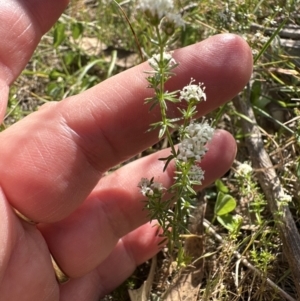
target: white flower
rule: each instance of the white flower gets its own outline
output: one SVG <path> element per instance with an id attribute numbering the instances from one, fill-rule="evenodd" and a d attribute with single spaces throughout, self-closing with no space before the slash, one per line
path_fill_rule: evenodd
<path id="1" fill-rule="evenodd" d="M 151 187 L 153 190 L 154 191 L 158 192 L 162 192 L 164 188 L 162 184 L 158 182 L 153 182 L 151 186 Z"/>
<path id="2" fill-rule="evenodd" d="M 171 13 L 167 13 L 166 15 L 166 19 L 171 22 L 174 23 L 175 27 L 184 27 L 185 25 L 185 23 L 180 14 Z"/>
<path id="3" fill-rule="evenodd" d="M 162 57 L 164 62 L 164 65 L 167 65 L 169 69 L 170 68 L 175 65 L 177 64 L 175 60 L 172 56 L 171 53 L 164 52 Z M 149 59 L 148 60 L 149 65 L 155 70 L 158 70 L 159 68 L 159 64 L 158 64 L 160 61 L 160 54 L 155 54 Z"/>
<path id="4" fill-rule="evenodd" d="M 279 197 L 279 201 L 286 204 L 287 203 L 291 202 L 292 200 L 292 196 L 284 192 L 280 192 Z"/>
<path id="5" fill-rule="evenodd" d="M 168 13 L 174 9 L 174 5 L 173 0 L 139 0 L 137 8 L 144 12 L 150 12 L 151 16 L 154 17 L 156 16 L 160 19 Z"/>
<path id="6" fill-rule="evenodd" d="M 205 146 L 207 142 L 211 140 L 214 133 L 214 129 L 205 121 L 202 123 L 197 123 L 191 122 L 189 126 L 186 127 L 187 137 L 180 143 L 178 147 L 179 151 L 178 159 L 182 160 L 186 162 L 188 159 L 193 158 L 197 161 L 200 161 L 202 157 L 203 157 L 207 150 Z"/>
<path id="7" fill-rule="evenodd" d="M 204 172 L 201 167 L 198 166 L 198 165 L 194 165 L 190 168 L 189 175 L 190 180 L 200 182 L 201 184 L 201 182 L 204 178 Z"/>
<path id="8" fill-rule="evenodd" d="M 142 178 L 140 182 L 138 184 L 139 189 L 140 187 L 140 192 L 145 196 L 150 197 L 148 196 L 152 196 L 155 194 L 161 194 L 164 188 L 162 184 L 157 182 L 153 182 L 153 180 L 151 180 L 151 181 L 146 178 Z"/>
<path id="9" fill-rule="evenodd" d="M 245 162 L 241 164 L 237 167 L 237 171 L 236 176 L 243 176 L 247 175 L 251 173 L 253 169 L 252 168 L 248 163 Z"/>
<path id="10" fill-rule="evenodd" d="M 139 181 L 138 186 L 140 189 L 141 192 L 145 197 L 147 194 L 150 190 L 150 181 L 146 178 L 142 178 L 140 182 Z"/>
<path id="11" fill-rule="evenodd" d="M 184 87 L 180 93 L 180 95 L 179 99 L 181 100 L 185 100 L 188 102 L 192 101 L 196 101 L 199 102 L 203 100 L 206 101 L 206 93 L 204 92 L 205 88 L 202 83 L 197 84 L 199 85 L 191 84 L 196 80 L 192 79 L 191 80 L 190 84 Z"/>

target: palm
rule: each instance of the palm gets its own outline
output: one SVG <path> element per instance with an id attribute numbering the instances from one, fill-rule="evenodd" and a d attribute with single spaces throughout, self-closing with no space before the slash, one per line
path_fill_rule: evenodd
<path id="1" fill-rule="evenodd" d="M 172 182 L 172 165 L 167 172 L 161 175 L 162 163 L 156 159 L 167 154 L 156 154 L 134 162 L 105 177 L 100 178 L 107 169 L 134 155 L 156 141 L 156 132 L 144 134 L 150 123 L 155 122 L 156 112 L 149 114 L 147 107 L 143 105 L 143 99 L 149 95 L 142 72 L 147 65 L 141 65 L 108 80 L 81 94 L 44 108 L 21 121 L 0 134 L 0 216 L 2 227 L 0 238 L 0 294 L 3 300 L 96 300 L 124 280 L 136 266 L 157 253 L 158 238 L 154 234 L 154 230 L 147 222 L 146 213 L 142 211 L 141 197 L 136 187 L 141 177 L 159 176 L 166 186 Z M 178 67 L 177 75 L 171 82 L 168 89 L 179 88 L 190 81 L 191 77 L 205 82 L 209 100 L 200 108 L 203 114 L 215 108 L 238 93 L 248 80 L 251 72 L 251 53 L 246 44 L 239 38 L 227 35 L 212 38 L 202 43 L 177 51 L 175 55 L 183 68 Z M 2 38 L 0 49 L 0 116 L 3 117 L 8 96 L 8 87 L 24 68 L 42 35 L 51 27 L 66 6 L 67 1 L 55 0 L 32 1 L 18 0 L 0 0 L 1 17 L 0 34 Z M 234 158 L 235 146 L 233 137 L 221 130 L 214 138 L 203 164 L 206 174 L 205 186 L 225 172 Z M 49 249 L 63 270 L 70 276 L 71 280 L 62 286 L 57 284 L 50 259 Z M 26 216 L 39 223 L 38 227 L 30 225 L 16 217 L 10 206 L 15 207 Z"/>

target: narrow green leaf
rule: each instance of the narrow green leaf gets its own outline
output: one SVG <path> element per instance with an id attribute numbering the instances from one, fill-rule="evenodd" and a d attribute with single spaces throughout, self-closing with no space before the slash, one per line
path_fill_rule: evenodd
<path id="1" fill-rule="evenodd" d="M 277 124 L 292 134 L 294 134 L 294 131 L 290 129 L 290 128 L 279 121 L 265 111 L 256 106 L 253 106 L 253 108 L 259 112 L 261 114 L 266 117 L 270 119 Z"/>
<path id="2" fill-rule="evenodd" d="M 160 130 L 159 133 L 159 139 L 161 139 L 164 135 L 166 131 L 167 127 L 164 125 L 163 125 Z"/>
<path id="3" fill-rule="evenodd" d="M 270 45 L 273 40 L 274 40 L 277 35 L 281 30 L 285 24 L 288 20 L 288 18 L 286 18 L 278 27 L 274 32 L 269 39 L 264 45 L 260 51 L 257 55 L 254 60 L 254 65 L 256 64 L 259 59 Z"/>
<path id="4" fill-rule="evenodd" d="M 296 174 L 299 180 L 300 178 L 300 162 L 298 162 L 296 166 Z"/>
<path id="5" fill-rule="evenodd" d="M 163 171 L 164 173 L 167 168 L 170 162 L 171 162 L 174 157 L 171 155 L 167 158 L 165 165 L 163 169 Z"/>
<path id="6" fill-rule="evenodd" d="M 65 79 L 66 75 L 66 74 L 59 71 L 60 70 L 52 69 L 54 70 L 50 71 L 49 75 L 48 75 L 50 80 L 55 80 L 59 78 L 60 77 L 64 79 Z"/>

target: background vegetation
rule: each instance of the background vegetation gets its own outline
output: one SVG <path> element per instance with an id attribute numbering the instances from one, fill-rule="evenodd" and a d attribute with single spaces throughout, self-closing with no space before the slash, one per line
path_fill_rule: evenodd
<path id="1" fill-rule="evenodd" d="M 300 162 L 299 158 L 300 128 L 299 118 L 300 84 L 300 2 L 289 0 L 253 0 L 199 1 L 179 0 L 177 4 L 186 22 L 186 28 L 178 32 L 174 47 L 186 46 L 221 32 L 230 32 L 242 35 L 252 47 L 255 64 L 252 80 L 237 98 L 210 114 L 218 128 L 224 128 L 233 134 L 238 144 L 238 153 L 234 166 L 225 176 L 199 195 L 198 213 L 202 222 L 202 244 L 200 249 L 201 267 L 201 281 L 197 286 L 197 298 L 193 300 L 295 300 L 299 291 L 294 281 L 289 258 L 282 250 L 291 247 L 283 238 L 282 228 L 275 216 L 283 214 L 280 206 L 273 209 L 266 191 L 259 180 L 260 174 L 267 173 L 264 167 L 258 168 L 255 164 L 259 154 L 249 150 L 243 122 L 250 119 L 239 108 L 239 102 L 248 103 L 255 116 L 251 121 L 256 125 L 262 136 L 263 146 L 272 161 L 270 168 L 275 170 L 283 191 L 293 197 L 282 205 L 290 209 L 295 227 L 299 227 L 300 192 Z M 26 69 L 11 88 L 7 116 L 1 126 L 2 130 L 34 111 L 41 105 L 50 101 L 58 101 L 70 95 L 76 94 L 140 62 L 139 49 L 131 30 L 119 7 L 111 0 L 73 0 L 68 9 L 51 31 L 45 35 Z M 161 264 L 157 265 L 150 298 L 158 301 L 177 276 L 163 251 L 158 257 Z M 142 18 L 137 18 L 134 1 L 118 1 L 135 32 L 144 53 L 151 53 L 152 44 L 146 39 L 147 27 Z M 146 263 L 121 287 L 109 296 L 106 300 L 129 300 L 126 288 L 137 288 L 148 276 L 150 263 Z M 248 173 L 239 172 L 239 165 L 245 162 L 253 166 L 253 171 Z M 163 142 L 139 156 L 164 146 Z"/>

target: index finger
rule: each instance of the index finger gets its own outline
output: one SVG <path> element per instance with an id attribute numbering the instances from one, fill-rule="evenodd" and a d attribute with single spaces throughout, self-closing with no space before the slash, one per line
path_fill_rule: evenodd
<path id="1" fill-rule="evenodd" d="M 146 88 L 147 84 L 143 71 L 149 69 L 146 62 L 110 79 L 81 94 L 67 99 L 33 114 L 11 127 L 0 135 L 0 183 L 10 203 L 22 213 L 35 221 L 52 222 L 63 218 L 76 208 L 86 197 L 96 184 L 104 171 L 127 159 L 151 145 L 157 140 L 157 132 L 147 132 L 149 125 L 159 119 L 159 110 L 149 111 L 149 107 L 144 104 L 144 99 L 153 93 Z M 205 83 L 208 100 L 199 107 L 199 111 L 204 114 L 230 99 L 242 89 L 250 78 L 252 67 L 252 55 L 247 43 L 238 36 L 226 34 L 215 36 L 195 45 L 176 51 L 173 57 L 181 64 L 175 71 L 177 75 L 168 82 L 168 90 L 180 89 L 189 82 L 191 77 Z M 176 114 L 178 110 L 174 107 L 169 110 L 169 114 Z"/>

